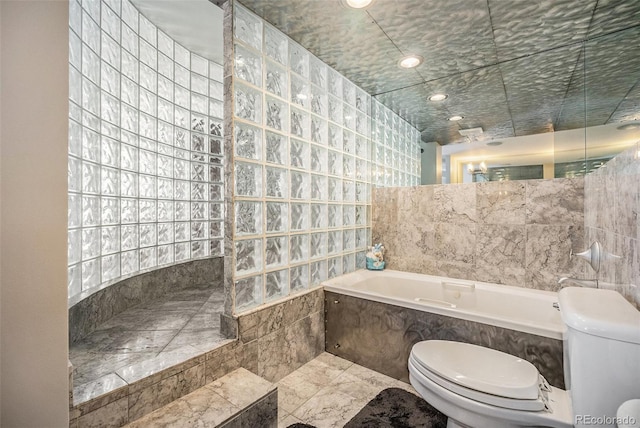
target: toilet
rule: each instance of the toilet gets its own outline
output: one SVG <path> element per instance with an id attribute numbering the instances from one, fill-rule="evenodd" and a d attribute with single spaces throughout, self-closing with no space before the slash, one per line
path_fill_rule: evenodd
<path id="1" fill-rule="evenodd" d="M 518 357 L 491 349 L 466 343 L 437 340 L 418 341 L 413 347 L 408 362 L 411 384 L 425 400 L 448 417 L 447 428 L 562 427 L 613 427 L 619 406 L 628 400 L 640 398 L 640 313 L 617 292 L 609 290 L 568 287 L 559 291 L 559 302 L 563 321 L 567 327 L 565 334 L 565 382 L 568 389 L 564 390 L 549 385 L 532 364 Z"/>

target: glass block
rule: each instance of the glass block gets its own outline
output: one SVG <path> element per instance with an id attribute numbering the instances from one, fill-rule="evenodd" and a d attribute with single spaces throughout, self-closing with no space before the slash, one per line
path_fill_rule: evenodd
<path id="1" fill-rule="evenodd" d="M 344 256 L 343 257 L 343 272 L 344 274 L 353 272 L 356 269 L 355 264 L 355 254 L 351 253 L 353 254 L 348 254 Z"/>
<path id="2" fill-rule="evenodd" d="M 222 182 L 223 180 L 223 169 L 221 166 L 211 165 L 209 169 L 210 173 L 209 174 L 209 181 L 212 182 Z"/>
<path id="3" fill-rule="evenodd" d="M 344 129 L 343 134 L 343 151 L 346 153 L 351 154 L 355 154 L 355 134 L 352 132 Z"/>
<path id="4" fill-rule="evenodd" d="M 141 223 L 155 222 L 157 219 L 157 201 L 153 200 L 145 200 L 139 200 L 139 217 Z"/>
<path id="5" fill-rule="evenodd" d="M 262 130 L 256 127 L 250 125 L 239 123 L 235 123 L 235 152 L 236 156 L 243 158 L 258 160 L 262 159 Z"/>
<path id="6" fill-rule="evenodd" d="M 311 141 L 323 145 L 327 145 L 328 137 L 328 129 L 326 121 L 318 117 L 312 115 L 310 127 L 311 127 Z"/>
<path id="7" fill-rule="evenodd" d="M 192 221 L 190 229 L 191 229 L 191 240 L 195 240 L 204 239 L 208 236 L 208 223 L 199 221 Z M 193 246 L 192 249 L 193 251 Z"/>
<path id="8" fill-rule="evenodd" d="M 130 197 L 138 197 L 138 173 L 122 171 L 120 178 L 121 178 L 120 185 L 120 192 L 121 196 Z"/>
<path id="9" fill-rule="evenodd" d="M 149 269 L 157 266 L 157 252 L 156 247 L 150 247 L 148 248 L 144 248 L 139 251 L 140 270 L 146 269 Z"/>
<path id="10" fill-rule="evenodd" d="M 246 86 L 235 83 L 235 116 L 239 118 L 249 120 L 259 124 L 261 124 L 262 103 L 262 93 Z"/>
<path id="11" fill-rule="evenodd" d="M 126 104 L 121 104 L 121 119 L 120 123 L 122 128 L 133 133 L 138 133 L 138 114 L 137 110 L 131 107 Z"/>
<path id="12" fill-rule="evenodd" d="M 315 259 L 327 256 L 327 232 L 319 232 L 317 233 L 312 233 L 310 236 L 310 255 L 311 259 Z"/>
<path id="13" fill-rule="evenodd" d="M 82 74 L 96 84 L 100 84 L 100 76 L 101 62 L 100 57 L 85 44 L 82 44 Z"/>
<path id="14" fill-rule="evenodd" d="M 175 260 L 176 262 L 189 259 L 191 256 L 191 248 L 189 244 L 190 243 L 177 243 L 174 247 Z"/>
<path id="15" fill-rule="evenodd" d="M 311 174 L 311 200 L 326 200 L 327 196 L 327 177 L 319 175 Z"/>
<path id="16" fill-rule="evenodd" d="M 328 92 L 332 95 L 339 98 L 341 100 L 342 98 L 343 88 L 342 84 L 343 80 L 342 76 L 336 71 L 332 69 L 328 69 Z"/>
<path id="17" fill-rule="evenodd" d="M 289 291 L 289 270 L 283 270 L 267 273 L 265 276 L 266 283 L 265 284 L 265 300 L 268 302 L 279 298 L 287 295 Z"/>
<path id="18" fill-rule="evenodd" d="M 267 91 L 282 98 L 287 98 L 288 88 L 288 74 L 286 69 L 267 59 L 265 66 L 265 87 Z"/>
<path id="19" fill-rule="evenodd" d="M 288 104 L 273 97 L 267 96 L 265 98 L 265 125 L 279 131 L 285 132 L 288 128 Z"/>
<path id="20" fill-rule="evenodd" d="M 120 202 L 121 213 L 120 214 L 120 220 L 122 224 L 138 223 L 138 199 L 131 199 L 123 198 Z"/>
<path id="21" fill-rule="evenodd" d="M 346 251 L 351 251 L 355 249 L 355 230 L 351 229 L 348 229 L 343 231 L 343 250 Z"/>
<path id="22" fill-rule="evenodd" d="M 93 130 L 99 131 L 101 128 L 101 123 L 100 119 L 96 116 L 85 110 L 80 109 L 81 113 L 81 119 L 83 126 Z M 77 110 L 76 106 L 72 102 L 70 105 L 70 118 L 73 112 Z M 122 132 L 124 136 L 124 129 Z"/>
<path id="23" fill-rule="evenodd" d="M 343 220 L 342 222 L 343 226 L 353 226 L 355 223 L 355 207 L 352 205 L 344 205 L 343 208 Z"/>
<path id="24" fill-rule="evenodd" d="M 79 1 L 69 1 L 69 25 L 77 34 L 81 34 L 82 10 Z"/>
<path id="25" fill-rule="evenodd" d="M 216 100 L 211 98 L 208 99 L 209 110 L 209 114 L 214 117 L 219 118 L 223 118 L 224 112 L 224 103 L 221 101 Z"/>
<path id="26" fill-rule="evenodd" d="M 179 222 L 174 224 L 175 232 L 175 241 L 178 242 L 187 241 L 191 238 L 189 238 L 190 234 L 190 224 L 187 222 Z"/>
<path id="27" fill-rule="evenodd" d="M 355 124 L 356 120 L 355 113 L 355 109 L 347 104 L 344 104 L 342 109 L 343 111 L 343 120 L 342 122 L 344 127 L 354 132 L 356 128 Z"/>
<path id="28" fill-rule="evenodd" d="M 124 225 L 120 227 L 121 237 L 121 251 L 125 251 L 133 249 L 137 249 L 139 244 L 138 233 L 138 225 Z"/>
<path id="29" fill-rule="evenodd" d="M 82 226 L 82 213 L 83 215 L 82 206 L 82 196 L 78 194 L 68 193 L 68 228 L 73 228 Z"/>
<path id="30" fill-rule="evenodd" d="M 68 230 L 68 257 L 67 261 L 68 265 L 73 264 L 80 262 L 82 253 L 82 241 L 81 230 L 75 229 L 77 230 Z"/>
<path id="31" fill-rule="evenodd" d="M 235 46 L 235 75 L 236 77 L 254 85 L 258 87 L 262 87 L 262 61 L 260 56 L 248 50 L 237 44 Z"/>
<path id="32" fill-rule="evenodd" d="M 327 117 L 328 113 L 328 102 L 326 93 L 321 89 L 312 84 L 311 89 L 311 97 L 310 108 L 313 113 L 323 117 Z"/>
<path id="33" fill-rule="evenodd" d="M 309 144 L 303 141 L 296 139 L 292 138 L 290 141 L 290 163 L 291 167 L 303 169 L 308 169 L 310 161 L 309 154 Z"/>
<path id="34" fill-rule="evenodd" d="M 304 108 L 308 108 L 310 104 L 310 96 L 309 85 L 307 81 L 295 75 L 291 75 L 290 84 L 291 82 L 290 93 L 290 101 Z"/>
<path id="35" fill-rule="evenodd" d="M 206 197 L 206 193 L 207 187 L 205 183 L 191 183 L 191 198 L 192 200 L 196 200 L 203 201 L 207 199 Z"/>
<path id="36" fill-rule="evenodd" d="M 235 192 L 237 196 L 262 197 L 262 166 L 259 165 L 237 162 L 235 166 Z"/>
<path id="37" fill-rule="evenodd" d="M 211 238 L 223 238 L 224 236 L 224 223 L 221 221 L 218 221 L 214 222 L 210 222 L 209 229 Z"/>
<path id="38" fill-rule="evenodd" d="M 327 160 L 328 170 L 329 174 L 337 176 L 343 176 L 343 169 L 342 154 L 332 150 L 327 151 Z"/>
<path id="39" fill-rule="evenodd" d="M 307 289 L 309 286 L 309 269 L 308 265 L 300 265 L 302 266 L 297 266 L 290 269 L 290 286 L 291 292 L 301 291 Z"/>
<path id="40" fill-rule="evenodd" d="M 74 67 L 69 67 L 69 96 L 70 100 L 77 104 L 81 104 L 82 100 L 82 78 L 80 73 Z"/>
<path id="41" fill-rule="evenodd" d="M 319 285 L 320 284 L 327 279 L 327 264 L 326 260 L 316 262 L 309 264 L 310 270 L 310 278 L 311 286 Z"/>
<path id="42" fill-rule="evenodd" d="M 309 114 L 301 110 L 291 107 L 291 113 L 290 130 L 293 135 L 300 138 L 309 139 Z"/>
<path id="43" fill-rule="evenodd" d="M 289 65 L 291 70 L 301 76 L 307 78 L 309 77 L 309 55 L 308 51 L 298 44 L 294 42 L 290 41 L 289 44 Z"/>
<path id="44" fill-rule="evenodd" d="M 343 180 L 343 195 L 342 200 L 345 202 L 351 202 L 355 201 L 355 184 L 353 181 L 344 179 L 346 180 Z"/>
<path id="45" fill-rule="evenodd" d="M 369 121 L 368 117 L 363 113 L 357 110 L 356 114 L 355 131 L 362 135 L 368 135 Z"/>
<path id="46" fill-rule="evenodd" d="M 235 281 L 235 303 L 236 311 L 239 312 L 253 308 L 261 304 L 263 300 L 262 291 L 263 286 L 262 283 L 262 275 L 245 278 Z"/>
<path id="47" fill-rule="evenodd" d="M 125 77 L 122 77 L 121 80 L 122 91 L 121 95 L 121 99 L 123 102 L 135 107 L 138 105 L 138 100 L 139 96 L 138 93 L 139 89 L 137 84 L 131 80 Z"/>
<path id="48" fill-rule="evenodd" d="M 209 185 L 209 200 L 213 201 L 224 200 L 224 189 L 222 185 L 218 184 L 213 184 Z"/>
<path id="49" fill-rule="evenodd" d="M 342 180 L 334 178 L 329 177 L 327 187 L 327 199 L 330 201 L 341 201 L 343 195 Z"/>
<path id="50" fill-rule="evenodd" d="M 157 140 L 157 119 L 154 118 L 141 112 L 140 111 L 139 118 L 139 132 L 141 136 L 153 140 Z"/>
<path id="51" fill-rule="evenodd" d="M 100 255 L 100 228 L 83 228 L 82 231 L 82 259 L 87 260 L 96 257 Z"/>
<path id="52" fill-rule="evenodd" d="M 355 158 L 346 154 L 344 155 L 343 156 L 343 166 L 342 173 L 344 177 L 353 178 L 355 175 Z"/>
<path id="53" fill-rule="evenodd" d="M 139 45 L 140 53 L 140 58 L 141 62 L 153 69 L 157 69 L 157 50 L 150 44 L 144 40 L 140 40 L 140 47 Z"/>
<path id="54" fill-rule="evenodd" d="M 266 143 L 266 162 L 282 165 L 286 165 L 288 159 L 287 155 L 289 150 L 288 145 L 288 137 L 268 131 L 265 131 Z"/>
<path id="55" fill-rule="evenodd" d="M 196 131 L 200 133 L 206 133 L 207 131 L 207 118 L 201 115 L 196 114 L 192 112 L 191 119 L 191 130 Z M 202 152 L 205 149 L 201 149 Z"/>
<path id="56" fill-rule="evenodd" d="M 253 273 L 262 270 L 262 265 L 263 243 L 262 239 L 250 239 L 248 240 L 237 240 L 234 242 L 235 246 L 235 272 L 240 275 Z"/>
<path id="57" fill-rule="evenodd" d="M 164 245 L 158 247 L 157 251 L 158 259 L 158 265 L 165 265 L 170 264 L 174 262 L 174 245 Z"/>
<path id="58" fill-rule="evenodd" d="M 237 236 L 261 234 L 262 232 L 262 202 L 239 201 L 235 203 L 235 231 Z"/>
<path id="59" fill-rule="evenodd" d="M 82 263 L 82 289 L 86 290 L 99 285 L 100 281 L 100 259 L 92 259 L 94 260 L 89 260 Z"/>
<path id="60" fill-rule="evenodd" d="M 336 254 L 342 252 L 343 238 L 343 233 L 340 229 L 336 231 L 332 231 L 328 232 L 327 237 L 328 235 L 327 244 L 327 250 L 328 254 Z"/>
<path id="61" fill-rule="evenodd" d="M 288 64 L 288 38 L 281 32 L 270 25 L 266 24 L 264 28 L 264 52 L 269 58 L 273 59 L 281 64 L 286 65 Z"/>
<path id="62" fill-rule="evenodd" d="M 187 69 L 191 68 L 190 67 L 190 52 L 185 48 L 181 45 L 175 42 L 174 47 L 174 58 L 176 62 Z"/>
<path id="63" fill-rule="evenodd" d="M 177 85 L 175 87 L 176 91 L 181 90 L 179 89 L 188 90 L 190 87 L 190 82 L 191 84 L 190 77 L 191 75 L 188 68 L 175 64 L 174 67 L 174 80 Z M 179 96 L 176 92 L 176 100 Z"/>
<path id="64" fill-rule="evenodd" d="M 223 136 L 223 125 L 221 121 L 211 120 L 209 126 L 209 131 L 210 135 L 219 137 Z"/>
<path id="65" fill-rule="evenodd" d="M 209 248 L 208 241 L 200 240 L 199 241 L 191 242 L 191 257 L 194 258 L 198 258 L 208 256 Z"/>
<path id="66" fill-rule="evenodd" d="M 119 202 L 121 201 L 117 198 L 113 198 L 101 197 L 101 223 L 104 225 L 118 224 L 119 222 L 120 207 Z"/>
<path id="67" fill-rule="evenodd" d="M 156 174 L 157 164 L 157 154 L 146 150 L 139 150 L 139 169 L 140 173 L 147 174 Z"/>
<path id="68" fill-rule="evenodd" d="M 266 229 L 267 233 L 271 233 L 286 232 L 288 229 L 288 204 L 284 203 L 266 202 Z"/>
<path id="69" fill-rule="evenodd" d="M 327 66 L 320 60 L 313 56 L 310 59 L 310 71 L 309 76 L 312 83 L 316 85 L 323 90 L 323 92 L 327 90 Z"/>
<path id="70" fill-rule="evenodd" d="M 355 100 L 356 96 L 355 91 L 356 93 L 356 88 L 354 84 L 347 80 L 343 80 L 343 101 L 351 106 L 355 106 Z"/>
<path id="71" fill-rule="evenodd" d="M 82 107 L 92 113 L 96 115 L 100 113 L 101 98 L 100 97 L 100 90 L 98 86 L 92 82 L 85 78 L 83 78 L 82 83 Z"/>
<path id="72" fill-rule="evenodd" d="M 209 100 L 207 96 L 202 95 L 194 93 L 191 93 L 191 108 L 193 111 L 201 113 L 206 115 L 209 111 Z"/>
<path id="73" fill-rule="evenodd" d="M 310 180 L 309 175 L 310 174 L 296 171 L 291 171 L 291 188 L 290 197 L 293 199 L 308 199 L 310 194 L 309 190 L 310 186 Z"/>
<path id="74" fill-rule="evenodd" d="M 139 32 L 142 37 L 152 46 L 157 46 L 157 28 L 144 16 L 140 14 L 139 21 Z"/>
<path id="75" fill-rule="evenodd" d="M 343 123 L 343 104 L 341 100 L 332 96 L 328 96 L 328 116 L 330 120 L 340 125 L 344 124 Z"/>
<path id="76" fill-rule="evenodd" d="M 323 204 L 311 204 L 311 229 L 326 229 L 328 225 L 328 218 L 327 205 Z"/>
<path id="77" fill-rule="evenodd" d="M 342 212 L 342 206 L 338 205 L 330 204 L 328 207 L 328 228 L 342 227 L 342 221 L 343 217 Z"/>
<path id="78" fill-rule="evenodd" d="M 288 194 L 288 170 L 280 168 L 266 167 L 266 197 L 277 198 L 286 198 Z"/>
<path id="79" fill-rule="evenodd" d="M 82 162 L 82 187 L 84 193 L 91 193 L 98 194 L 100 190 L 100 170 L 99 166 L 91 163 L 86 162 Z"/>
<path id="80" fill-rule="evenodd" d="M 223 143 L 221 138 L 217 137 L 213 137 L 209 139 L 209 153 L 213 155 L 222 155 L 223 153 Z"/>
<path id="81" fill-rule="evenodd" d="M 238 4 L 235 4 L 234 11 L 234 36 L 245 43 L 259 51 L 262 49 L 262 20 L 248 10 Z"/>
<path id="82" fill-rule="evenodd" d="M 68 285 L 68 296 L 71 297 L 79 294 L 82 290 L 81 264 L 78 264 L 68 267 L 67 281 Z"/>
<path id="83" fill-rule="evenodd" d="M 123 76 L 125 76 L 135 83 L 139 83 L 139 75 L 138 62 L 137 58 L 133 55 L 123 50 L 121 54 L 121 71 Z"/>
<path id="84" fill-rule="evenodd" d="M 82 162 L 78 159 L 69 157 L 68 162 L 68 187 L 69 191 L 81 191 L 82 185 Z"/>
<path id="85" fill-rule="evenodd" d="M 144 64 L 140 63 L 139 66 L 140 80 L 139 82 L 141 87 L 143 87 L 155 93 L 157 92 L 157 72 L 152 69 Z"/>
<path id="86" fill-rule="evenodd" d="M 101 228 L 101 252 L 103 255 L 107 254 L 111 254 L 120 251 L 120 228 L 116 226 L 106 227 Z"/>
<path id="87" fill-rule="evenodd" d="M 208 212 L 207 208 L 208 208 L 207 204 L 203 202 L 191 202 L 191 220 L 207 220 Z"/>
<path id="88" fill-rule="evenodd" d="M 208 169 L 206 164 L 198 162 L 191 162 L 191 181 L 208 181 L 207 176 Z"/>
<path id="89" fill-rule="evenodd" d="M 309 204 L 301 204 L 293 203 L 290 205 L 291 213 L 290 217 L 291 221 L 290 229 L 293 231 L 307 230 L 309 227 Z"/>
<path id="90" fill-rule="evenodd" d="M 367 234 L 366 229 L 362 228 L 360 229 L 356 229 L 355 234 L 355 247 L 358 249 L 365 249 L 368 245 Z"/>
<path id="91" fill-rule="evenodd" d="M 356 182 L 355 200 L 358 202 L 368 202 L 368 186 L 366 183 L 360 182 Z"/>
<path id="92" fill-rule="evenodd" d="M 309 257 L 309 235 L 294 235 L 290 236 L 289 245 L 289 259 L 290 263 L 297 263 L 307 261 Z"/>
<path id="93" fill-rule="evenodd" d="M 342 275 L 342 257 L 334 257 L 336 258 L 331 258 L 327 260 L 328 266 L 328 277 L 329 279 Z"/>
<path id="94" fill-rule="evenodd" d="M 108 93 L 119 98 L 120 94 L 120 83 L 121 77 L 117 70 L 112 67 L 105 62 L 102 62 L 101 73 L 101 88 Z"/>
<path id="95" fill-rule="evenodd" d="M 173 58 L 174 50 L 174 44 L 173 39 L 162 31 L 158 30 L 157 35 L 158 39 L 157 42 L 158 50 L 170 58 Z"/>
<path id="96" fill-rule="evenodd" d="M 266 239 L 265 258 L 265 265 L 268 269 L 288 265 L 288 238 L 285 236 L 278 236 L 276 237 L 270 237 Z"/>
<path id="97" fill-rule="evenodd" d="M 359 88 L 356 88 L 356 92 L 355 105 L 356 109 L 368 115 L 370 108 L 370 96 L 363 90 Z"/>
<path id="98" fill-rule="evenodd" d="M 95 226 L 100 224 L 101 216 L 101 211 L 100 198 L 97 196 L 82 195 L 82 226 L 85 227 L 91 226 Z"/>
<path id="99" fill-rule="evenodd" d="M 327 150 L 323 147 L 319 147 L 311 144 L 311 157 L 310 166 L 312 171 L 319 172 L 326 172 L 327 168 Z"/>
<path id="100" fill-rule="evenodd" d="M 366 251 L 361 251 L 356 253 L 356 269 L 362 269 L 366 268 Z"/>
<path id="101" fill-rule="evenodd" d="M 156 177 L 145 175 L 139 175 L 139 196 L 143 198 L 157 198 L 157 181 Z"/>
<path id="102" fill-rule="evenodd" d="M 211 240 L 210 243 L 210 255 L 213 256 L 223 256 L 224 254 L 224 246 L 223 241 L 224 240 L 221 239 L 217 240 Z"/>
<path id="103" fill-rule="evenodd" d="M 196 54 L 191 53 L 191 71 L 192 71 L 206 77 L 208 74 L 209 65 L 206 59 Z"/>

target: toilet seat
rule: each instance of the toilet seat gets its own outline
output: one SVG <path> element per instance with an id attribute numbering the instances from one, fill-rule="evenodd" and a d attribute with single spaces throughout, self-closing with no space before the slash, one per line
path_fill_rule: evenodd
<path id="1" fill-rule="evenodd" d="M 479 402 L 508 409 L 535 412 L 548 410 L 547 394 L 550 389 L 536 368 L 530 363 L 511 355 L 494 350 L 466 343 L 433 340 L 416 343 L 412 349 L 409 360 L 409 368 L 421 374 L 440 386 L 454 393 Z"/>

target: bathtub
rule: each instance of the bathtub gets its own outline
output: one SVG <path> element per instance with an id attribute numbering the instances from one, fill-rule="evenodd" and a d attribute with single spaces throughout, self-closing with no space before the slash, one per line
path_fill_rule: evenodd
<path id="1" fill-rule="evenodd" d="M 554 305 L 557 301 L 557 293 L 532 289 L 388 270 L 382 271 L 360 270 L 322 282 L 325 294 L 326 351 L 401 380 L 407 380 L 407 361 L 412 345 L 419 341 L 434 339 L 466 342 L 506 352 L 532 362 L 553 386 L 564 388 L 562 339 L 564 328 L 559 311 Z"/>

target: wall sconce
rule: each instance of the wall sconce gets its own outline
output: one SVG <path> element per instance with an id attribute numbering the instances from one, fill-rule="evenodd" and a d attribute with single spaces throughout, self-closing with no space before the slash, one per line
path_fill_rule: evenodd
<path id="1" fill-rule="evenodd" d="M 478 166 L 477 170 L 472 163 L 468 163 L 467 165 L 467 169 L 468 173 L 472 175 L 479 174 L 486 174 L 488 170 L 486 163 L 483 160 Z"/>

